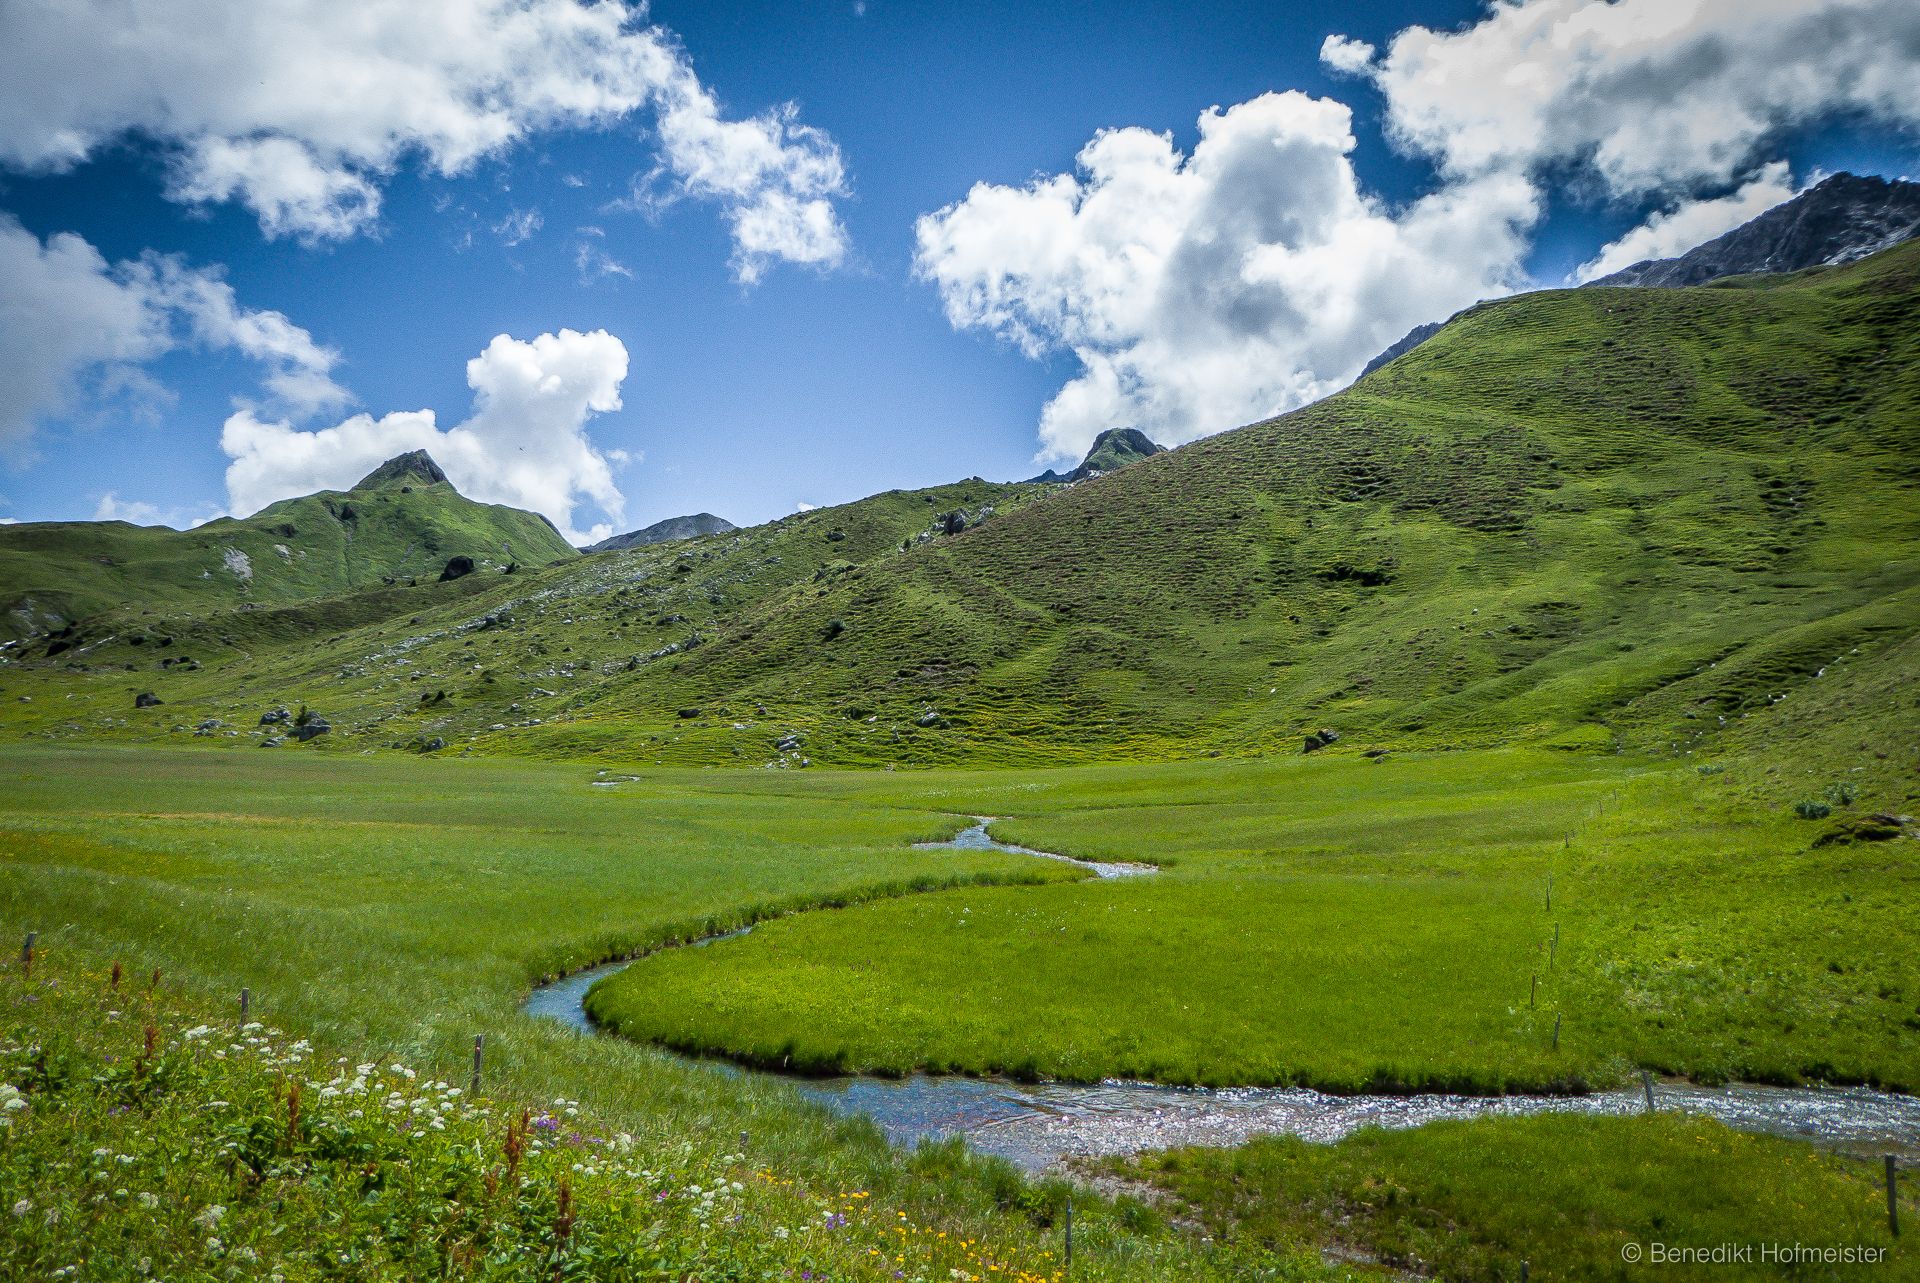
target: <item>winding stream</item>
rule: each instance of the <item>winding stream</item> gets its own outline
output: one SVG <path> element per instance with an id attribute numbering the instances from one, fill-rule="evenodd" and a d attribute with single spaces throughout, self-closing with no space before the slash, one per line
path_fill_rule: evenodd
<path id="1" fill-rule="evenodd" d="M 896 1079 L 865 1075 L 811 1078 L 747 1069 L 717 1058 L 678 1057 L 689 1064 L 734 1077 L 756 1076 L 787 1083 L 805 1097 L 841 1115 L 869 1117 L 896 1144 L 911 1145 L 923 1138 L 963 1136 L 971 1147 L 1036 1172 L 1076 1156 L 1114 1155 L 1179 1145 L 1233 1146 L 1257 1135 L 1284 1134 L 1329 1143 L 1363 1127 L 1406 1128 L 1440 1120 L 1566 1112 L 1622 1116 L 1646 1110 L 1642 1089 L 1613 1090 L 1584 1096 L 1332 1095 L 1307 1089 L 1253 1088 L 1203 1089 L 1130 1082 L 1024 1084 L 1002 1080 L 918 1074 Z M 1715 1087 L 1668 1081 L 1653 1088 L 1658 1108 L 1688 1110 L 1741 1129 L 1800 1139 L 1851 1151 L 1920 1157 L 1920 1098 L 1862 1089 L 1784 1088 L 1744 1084 Z M 588 1035 L 598 1032 L 583 1008 L 587 991 L 599 980 L 632 965 L 631 961 L 604 964 L 537 988 L 522 1007 L 526 1014 L 556 1020 Z M 1111 879 L 1156 873 L 1151 865 L 1099 863 L 998 843 L 986 831 L 987 816 L 948 842 L 917 844 L 923 848 L 990 849 L 1064 860 Z M 693 942 L 690 947 L 708 947 L 749 933 L 745 928 Z"/>

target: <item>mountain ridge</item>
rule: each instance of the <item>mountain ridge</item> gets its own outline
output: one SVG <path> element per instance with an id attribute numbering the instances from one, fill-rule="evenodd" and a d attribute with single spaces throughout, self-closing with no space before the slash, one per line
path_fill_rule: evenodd
<path id="1" fill-rule="evenodd" d="M 1730 277 L 1758 273 L 1779 274 L 1848 263 L 1889 248 L 1920 233 L 1920 184 L 1841 172 L 1834 175 L 1726 233 L 1673 258 L 1643 261 L 1585 284 L 1581 288 L 1667 288 L 1702 285 Z M 1413 350 L 1474 308 L 1468 308 L 1448 319 L 1418 325 L 1366 363 L 1356 382 Z"/>
<path id="2" fill-rule="evenodd" d="M 417 450 L 388 460 L 347 491 L 327 490 L 275 502 L 245 518 L 223 517 L 186 530 L 108 522 L 22 523 L 0 527 L 0 641 L 58 632 L 86 619 L 119 609 L 285 604 L 398 583 L 436 580 L 451 559 L 467 556 L 477 567 L 542 566 L 578 555 L 546 517 L 537 513 L 474 501 L 458 493 L 428 454 Z"/>
<path id="3" fill-rule="evenodd" d="M 459 595 L 387 590 L 326 604 L 90 624 L 67 654 L 15 651 L 39 679 L 68 661 L 74 710 L 106 697 L 114 726 L 53 706 L 17 709 L 9 727 L 46 735 L 68 724 L 137 738 L 165 729 L 122 708 L 132 670 L 180 717 L 243 720 L 262 697 L 326 707 L 338 745 L 445 744 L 534 756 L 718 765 L 1040 763 L 1301 752 L 1304 736 L 1337 730 L 1333 753 L 1533 742 L 1560 748 L 1681 754 L 1768 743 L 1759 728 L 1788 726 L 1867 786 L 1904 768 L 1915 717 L 1895 691 L 1920 617 L 1920 243 L 1838 269 L 1679 290 L 1547 291 L 1487 304 L 1357 387 L 1288 415 L 1218 435 L 1076 486 L 958 485 L 882 495 L 703 540 L 458 581 Z M 157 674 L 127 625 L 181 637 L 207 670 Z"/>
<path id="4" fill-rule="evenodd" d="M 1095 439 L 1081 463 L 1065 475 L 1051 469 L 1021 484 L 1071 484 L 1097 477 L 1163 452 L 1167 449 L 1154 442 L 1138 429 L 1125 427 L 1102 430 Z"/>
<path id="5" fill-rule="evenodd" d="M 1745 223 L 1676 257 L 1643 261 L 1587 283 L 1587 287 L 1639 287 L 1668 288 L 1706 284 L 1726 277 L 1756 273 L 1786 273 L 1853 262 L 1920 234 L 1920 183 L 1837 173 Z"/>
<path id="6" fill-rule="evenodd" d="M 738 529 L 734 524 L 709 512 L 667 518 L 640 529 L 613 536 L 582 548 L 581 552 L 590 553 L 618 550 L 665 542 L 672 542 L 714 534 L 728 533 Z"/>

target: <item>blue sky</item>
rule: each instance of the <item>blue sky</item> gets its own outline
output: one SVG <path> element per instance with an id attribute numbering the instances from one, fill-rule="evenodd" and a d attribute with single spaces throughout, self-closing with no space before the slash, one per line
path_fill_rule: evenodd
<path id="1" fill-rule="evenodd" d="M 1376 318 L 1383 334 L 1505 288 L 1556 284 L 1651 216 L 1748 190 L 1753 208 L 1774 188 L 1752 185 L 1770 162 L 1775 187 L 1838 169 L 1899 175 L 1919 168 L 1908 107 L 1899 101 L 1772 103 L 1772 124 L 1710 163 L 1659 136 L 1613 173 L 1591 159 L 1595 138 L 1503 144 L 1496 158 L 1458 156 L 1432 139 L 1467 132 L 1421 85 L 1461 79 L 1391 42 L 1413 26 L 1482 38 L 1457 56 L 1504 58 L 1481 4 L 1289 4 L 708 4 L 663 0 L 629 25 L 664 28 L 727 119 L 755 119 L 788 103 L 845 167 L 845 181 L 825 198 L 839 226 L 836 256 L 826 265 L 769 257 L 745 283 L 729 214 L 744 197 L 705 193 L 676 170 L 654 177 L 654 208 L 634 209 L 634 180 L 660 165 L 656 118 L 647 108 L 543 125 L 442 175 L 403 138 L 395 162 L 352 169 L 380 190 L 379 217 L 347 235 L 270 234 L 257 201 L 182 196 L 181 141 L 137 116 L 99 125 L 83 156 L 50 162 L 18 139 L 0 179 L 0 209 L 39 241 L 74 232 L 109 265 L 174 254 L 189 272 L 220 275 L 245 314 L 276 312 L 338 357 L 325 374 L 352 399 L 294 412 L 261 398 L 262 361 L 219 339 L 176 340 L 137 360 L 108 360 L 79 343 L 34 360 L 62 360 L 62 395 L 25 416 L 0 467 L 0 518 L 74 520 L 113 510 L 180 521 L 358 466 L 357 459 L 259 457 L 253 487 L 231 491 L 221 429 L 240 400 L 297 434 L 353 415 L 433 409 L 443 430 L 474 413 L 467 366 L 494 339 L 604 330 L 626 349 L 625 379 L 596 371 L 621 408 L 573 414 L 562 435 L 601 455 L 620 498 L 619 529 L 704 509 L 747 523 L 892 487 L 1032 475 L 1042 447 L 1070 455 L 1096 426 L 1136 422 L 1163 439 L 1185 440 L 1325 392 L 1380 343 L 1356 320 L 1335 341 L 1301 330 L 1348 302 L 1365 308 L 1396 280 L 1418 278 L 1421 247 L 1456 242 L 1414 231 L 1376 280 L 1331 284 L 1333 303 L 1301 309 L 1298 293 L 1261 299 L 1254 322 L 1200 317 L 1225 337 L 1200 353 L 1140 311 L 1152 283 L 1094 284 L 1079 266 L 1039 287 L 1035 258 L 990 262 L 994 246 L 1062 207 L 1020 199 L 998 212 L 970 203 L 949 223 L 956 244 L 926 259 L 915 220 L 962 201 L 977 183 L 1009 188 L 1075 172 L 1075 156 L 1100 130 L 1130 127 L 1169 134 L 1179 162 L 1195 154 L 1200 113 L 1291 90 L 1352 109 L 1351 178 L 1387 220 L 1436 191 L 1473 191 L 1489 219 L 1487 260 L 1436 284 Z M 1218 240 L 1198 219 L 1315 200 L 1339 187 L 1338 120 L 1268 98 L 1273 110 L 1225 115 L 1254 150 L 1213 187 L 1186 184 L 1194 211 L 1155 243 L 1212 272 L 1193 247 Z M 542 483 L 488 498 L 559 493 L 576 531 L 612 521 L 573 462 Z M 1153 201 L 1107 226 L 1066 231 L 1072 254 L 1108 255 L 1130 219 L 1153 220 Z M 1358 73 L 1323 60 L 1323 41 L 1339 34 L 1380 51 Z M 500 392 L 491 447 L 477 445 L 469 466 L 484 475 L 488 448 L 515 450 L 509 393 Z M 1546 101 L 1497 124 L 1518 137 L 1529 119 L 1574 119 L 1576 106 Z M 1220 374 L 1188 388 L 1172 370 L 1219 352 Z M 1382 114 L 1396 95 L 1411 104 L 1391 145 Z M 1257 172 L 1276 138 L 1296 148 L 1275 174 Z M 1119 372 L 1110 384 L 1086 378 L 1089 351 Z M 1525 182 L 1494 194 L 1489 175 Z M 1706 206 L 1693 225 L 1719 230 Z"/>

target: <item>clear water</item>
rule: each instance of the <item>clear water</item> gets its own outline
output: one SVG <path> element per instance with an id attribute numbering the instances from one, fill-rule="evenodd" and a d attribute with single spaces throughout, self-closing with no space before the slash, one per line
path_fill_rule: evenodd
<path id="1" fill-rule="evenodd" d="M 778 1080 L 838 1114 L 869 1117 L 898 1145 L 961 1135 L 971 1147 L 1037 1172 L 1072 1156 L 1121 1154 L 1178 1145 L 1235 1145 L 1257 1135 L 1283 1134 L 1329 1143 L 1363 1127 L 1407 1128 L 1441 1120 L 1563 1112 L 1626 1116 L 1647 1109 L 1643 1089 L 1617 1090 L 1576 1097 L 1522 1095 L 1479 1097 L 1450 1095 L 1338 1096 L 1305 1089 L 1191 1089 L 1144 1083 L 1034 1084 L 950 1076 L 804 1078 L 751 1070 L 720 1060 L 682 1058 L 711 1072 Z M 1849 1150 L 1920 1157 L 1920 1098 L 1865 1089 L 1782 1088 L 1740 1084 L 1719 1087 L 1667 1082 L 1654 1087 L 1656 1107 L 1692 1111 L 1741 1129 L 1801 1139 Z M 633 963 L 618 962 L 584 971 L 535 990 L 524 1006 L 525 1013 L 558 1021 L 588 1035 L 596 1032 L 582 1005 L 593 983 Z M 1152 874 L 1153 866 L 1091 862 L 994 842 L 982 821 L 948 842 L 922 846 L 997 850 L 1068 860 L 1108 879 Z M 740 937 L 751 928 L 694 942 L 697 948 Z"/>

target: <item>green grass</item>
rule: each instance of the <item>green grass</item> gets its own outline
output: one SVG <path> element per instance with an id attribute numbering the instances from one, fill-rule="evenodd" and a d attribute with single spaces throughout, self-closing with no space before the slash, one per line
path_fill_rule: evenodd
<path id="1" fill-rule="evenodd" d="M 815 1198 L 864 1190 L 886 1218 L 1004 1250 L 1001 1259 L 1039 1263 L 1059 1245 L 1053 1221 L 1066 1187 L 1025 1183 L 1008 1167 L 939 1149 L 897 1156 L 869 1123 L 834 1119 L 779 1084 L 725 1077 L 614 1039 L 585 1038 L 517 1010 L 529 987 L 543 975 L 804 905 L 828 905 L 964 880 L 1060 878 L 1069 871 L 1021 856 L 914 851 L 910 843 L 948 828 L 942 817 L 915 807 L 831 795 L 786 796 L 760 786 L 774 777 L 664 771 L 616 788 L 595 788 L 586 767 L 116 749 L 13 751 L 0 755 L 0 921 L 40 932 L 40 946 L 98 978 L 112 960 L 140 978 L 156 967 L 187 1012 L 166 1029 L 230 1010 L 241 986 L 251 987 L 255 1017 L 314 1043 L 318 1057 L 405 1064 L 426 1078 L 464 1082 L 474 1034 L 486 1035 L 489 1092 L 508 1105 L 573 1100 L 604 1134 L 625 1130 L 643 1150 L 687 1166 L 719 1167 L 747 1132 L 750 1161 Z M 1234 1278 L 1235 1273 L 1132 1208 L 1083 1198 L 1079 1231 L 1101 1279 Z M 56 1141 L 83 1157 L 95 1143 L 82 1131 Z M 128 1036 L 67 1029 L 71 1040 Z"/>
<path id="2" fill-rule="evenodd" d="M 1296 759 L 1196 770 L 1141 769 L 1033 774 L 1031 794 L 961 790 L 950 807 L 1016 816 L 993 827 L 1004 839 L 1093 859 L 1161 863 L 1165 871 L 1148 878 L 944 892 L 787 919 L 714 949 L 663 954 L 600 984 L 589 999 L 596 1017 L 636 1038 L 811 1071 L 926 1069 L 1091 1081 L 1114 1077 L 1216 1085 L 1301 1083 L 1336 1090 L 1560 1090 L 1621 1081 L 1636 1065 L 1701 1078 L 1920 1085 L 1920 926 L 1909 911 L 1920 875 L 1906 842 L 1806 850 L 1812 824 L 1756 820 L 1723 776 L 1623 766 L 1615 759 L 1511 752 L 1388 759 Z"/>
<path id="3" fill-rule="evenodd" d="M 755 1265 L 791 1260 L 758 1231 L 864 1191 L 876 1215 L 986 1248 L 995 1261 L 1046 1265 L 1067 1188 L 938 1146 L 899 1156 L 865 1123 L 830 1119 L 778 1083 L 718 1075 L 619 1039 L 579 1037 L 516 1010 L 538 976 L 760 919 L 755 933 L 716 949 L 660 953 L 623 974 L 655 981 L 682 966 L 722 1016 L 751 986 L 731 969 L 796 931 L 822 949 L 801 1046 L 855 1061 L 866 1014 L 882 1042 L 913 1012 L 956 1067 L 990 1067 L 960 1043 L 975 1036 L 1003 1068 L 1052 1072 L 1049 1053 L 1078 1050 L 1077 1073 L 1130 1049 L 1166 1078 L 1227 1077 L 1224 1066 L 1346 1081 L 1528 1082 L 1643 1060 L 1660 1068 L 1797 1073 L 1809 1060 L 1911 1082 L 1911 874 L 1895 844 L 1794 853 L 1812 827 L 1724 812 L 1738 779 L 1546 752 L 1139 765 L 1040 771 L 890 773 L 651 770 L 604 788 L 586 766 L 293 754 L 11 748 L 0 752 L 0 914 L 94 986 L 112 959 L 140 978 L 160 967 L 173 1009 L 161 1032 L 217 1021 L 244 984 L 260 1019 L 312 1043 L 321 1061 L 404 1063 L 426 1079 L 463 1080 L 474 1033 L 487 1035 L 489 1092 L 506 1111 L 573 1100 L 598 1134 L 629 1133 L 648 1170 L 719 1175 L 748 1133 L 748 1164 L 792 1195 L 750 1200 L 750 1229 L 722 1249 L 682 1217 L 657 1225 L 661 1250 Z M 499 1155 L 501 1112 L 407 1160 L 456 1192 L 449 1205 L 420 1192 L 371 1211 L 319 1178 L 332 1169 L 295 1143 L 271 1156 L 285 1200 L 245 1205 L 215 1155 L 188 1155 L 176 1138 L 217 1099 L 235 1128 L 273 1116 L 271 1075 L 223 1068 L 128 1122 L 99 1083 L 135 1031 L 82 1008 L 19 1020 L 0 1070 L 22 1087 L 20 1047 L 53 1041 L 78 1048 L 73 1102 L 22 1157 L 0 1144 L 0 1171 L 79 1170 L 102 1145 L 176 1181 L 169 1205 L 245 1208 L 228 1243 L 305 1259 L 348 1236 L 415 1243 L 420 1254 L 368 1257 L 415 1276 L 468 1245 L 537 1260 L 553 1186 L 530 1188 L 520 1212 L 474 1213 L 472 1191 Z M 1309 1278 L 1326 1272 L 1308 1238 L 1192 1239 L 1135 1200 L 1080 1191 L 1076 1275 L 1096 1279 Z M 1635 1225 L 1627 1213 L 1734 1145 L 1714 1129 L 1651 1152 L 1594 1141 L 1584 1177 L 1611 1200 L 1597 1226 Z M 80 1249 L 185 1261 L 191 1220 L 122 1217 L 109 1188 L 89 1231 L 10 1236 L 36 1263 Z M 1033 857 L 913 848 L 980 813 L 1006 815 L 1005 834 L 1042 847 L 1163 862 L 1156 879 L 1109 885 Z M 1403 1181 L 1493 1182 L 1510 1158 L 1494 1144 L 1408 1160 Z M 650 1223 L 621 1186 L 582 1181 L 583 1219 L 609 1244 Z M 1505 1222 L 1471 1201 L 1446 1223 L 1450 1251 L 1510 1242 Z M 1553 920 L 1563 925 L 1559 966 L 1531 1011 L 1523 987 Z M 1713 1235 L 1738 1218 L 1679 1201 L 1667 1223 L 1676 1235 Z M 934 927 L 957 903 L 975 923 L 898 939 L 881 928 L 895 917 Z M 1542 1050 L 1550 1011 L 1568 1016 L 1560 1058 Z M 1235 1199 L 1194 1194 L 1199 1216 L 1226 1216 Z M 892 1012 L 860 1007 L 874 987 L 900 1000 Z M 1555 915 L 1531 899 L 1553 872 Z M 360 1139 L 405 1158 L 387 1131 Z"/>
<path id="4" fill-rule="evenodd" d="M 1845 268 L 1726 289 L 1546 291 L 1489 304 L 1350 390 L 1283 418 L 1220 435 L 1072 488 L 962 484 L 881 496 L 718 537 L 582 559 L 469 587 L 388 589 L 332 607 L 239 611 L 163 595 L 152 616 L 111 616 L 81 626 L 68 652 L 28 645 L 0 670 L 0 737 L 165 739 L 213 716 L 244 732 L 262 708 L 299 699 L 325 706 L 337 729 L 318 752 L 443 741 L 480 752 L 673 764 L 1028 765 L 1294 752 L 1304 732 L 1329 726 L 1351 747 L 1442 748 L 1532 741 L 1705 757 L 1769 750 L 1786 776 L 1817 746 L 1821 770 L 1857 774 L 1864 794 L 1896 807 L 1910 790 L 1916 710 L 1897 694 L 1920 623 L 1920 515 L 1912 460 L 1920 453 L 1920 246 L 1906 245 Z M 164 628 L 202 667 L 183 673 L 132 640 Z M 959 535 L 931 535 L 938 513 L 993 507 L 991 518 Z M 131 697 L 150 687 L 169 703 L 136 717 Z M 0 567 L 8 585 L 34 583 L 17 561 Z M 1757 799 L 1791 806 L 1785 783 Z"/>
<path id="5" fill-rule="evenodd" d="M 1103 1164 L 1110 1173 L 1151 1183 L 1176 1200 L 1176 1206 L 1223 1240 L 1271 1247 L 1320 1246 L 1400 1272 L 1478 1283 L 1513 1283 L 1524 1275 L 1540 1280 L 1725 1279 L 1887 1279 L 1920 1277 L 1920 1253 L 1887 1232 L 1884 1185 L 1875 1180 L 1877 1165 L 1825 1154 L 1789 1142 L 1732 1131 L 1709 1120 L 1666 1114 L 1622 1119 L 1556 1116 L 1435 1124 L 1408 1131 L 1366 1131 L 1330 1147 L 1271 1137 L 1231 1150 L 1184 1149 Z M 1789 1266 L 1762 1256 L 1764 1248 L 1854 1249 L 1852 1263 Z M 1690 1263 L 1657 1253 L 1735 1248 L 1723 1262 Z M 1909 1181 L 1902 1198 L 1905 1219 L 1920 1211 Z"/>
<path id="6" fill-rule="evenodd" d="M 1033 1241 L 970 1241 L 875 1203 L 866 1189 L 809 1189 L 738 1149 L 645 1141 L 602 1122 L 565 1097 L 526 1104 L 430 1077 L 401 1062 L 326 1058 L 287 1033 L 198 1010 L 163 982 L 80 965 L 56 951 L 23 976 L 16 961 L 0 977 L 0 1190 L 5 1192 L 0 1276 L 21 1280 L 177 1278 L 316 1279 L 865 1279 L 995 1277 L 1022 1283 L 1052 1283 L 1062 1277 L 1057 1254 Z"/>
<path id="7" fill-rule="evenodd" d="M 154 648 L 179 629 L 179 617 L 326 598 L 393 583 L 435 583 L 452 556 L 469 555 L 479 569 L 497 572 L 510 565 L 537 567 L 575 558 L 575 551 L 545 518 L 518 509 L 469 501 L 447 484 L 424 484 L 411 477 L 345 492 L 327 492 L 281 501 L 243 519 L 222 518 L 185 531 L 120 522 L 30 523 L 0 528 L 0 638 L 14 639 L 55 632 L 53 654 L 72 656 L 110 631 Z M 72 625 L 99 616 L 114 618 L 76 636 Z"/>

